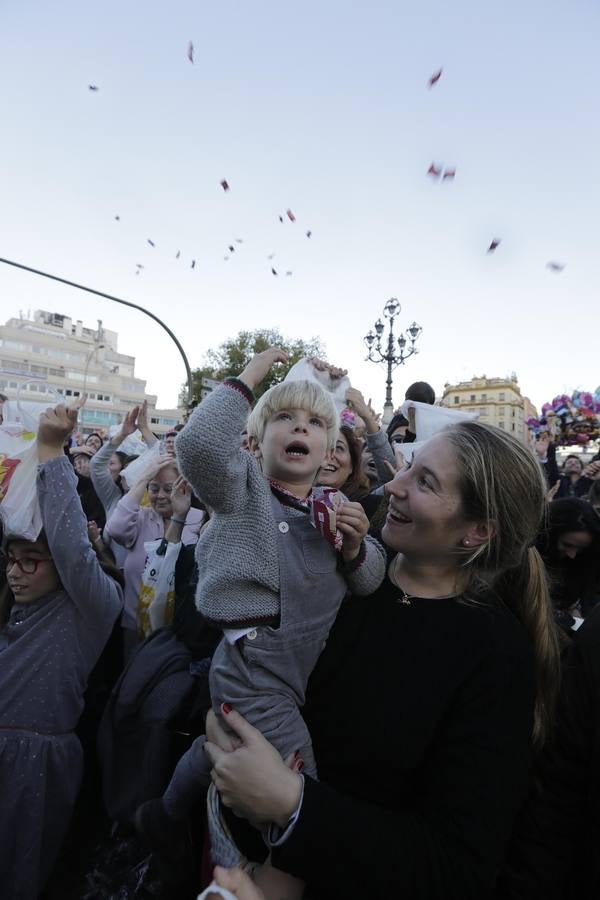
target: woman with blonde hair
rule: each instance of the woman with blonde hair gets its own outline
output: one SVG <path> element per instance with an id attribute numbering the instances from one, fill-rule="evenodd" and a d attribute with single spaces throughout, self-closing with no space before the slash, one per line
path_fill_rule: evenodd
<path id="1" fill-rule="evenodd" d="M 212 763 L 212 777 L 224 805 L 234 810 L 230 826 L 247 857 L 259 859 L 259 847 L 237 817 L 277 824 L 269 832 L 272 865 L 305 881 L 310 898 L 340 897 L 379 900 L 395 896 L 419 900 L 484 900 L 491 897 L 514 820 L 527 790 L 531 757 L 551 736 L 559 666 L 558 646 L 544 567 L 534 543 L 545 512 L 546 488 L 536 458 L 507 433 L 477 422 L 464 422 L 442 431 L 426 442 L 386 488 L 391 500 L 382 538 L 394 553 L 384 584 L 366 601 L 350 599 L 342 608 L 311 679 L 303 712 L 313 738 L 320 781 L 288 769 L 262 735 L 234 710 L 223 708 L 225 723 L 240 739 L 234 743 L 209 713 L 207 752 Z"/>

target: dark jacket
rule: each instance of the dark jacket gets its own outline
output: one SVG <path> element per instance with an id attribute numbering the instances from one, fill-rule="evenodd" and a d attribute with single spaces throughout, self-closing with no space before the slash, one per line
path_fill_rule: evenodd
<path id="1" fill-rule="evenodd" d="M 498 893 L 499 900 L 599 900 L 600 887 L 600 609 L 596 609 L 575 634 L 564 661 L 563 682 L 555 742 L 541 758 L 536 786 L 524 809 L 514 833 Z"/>

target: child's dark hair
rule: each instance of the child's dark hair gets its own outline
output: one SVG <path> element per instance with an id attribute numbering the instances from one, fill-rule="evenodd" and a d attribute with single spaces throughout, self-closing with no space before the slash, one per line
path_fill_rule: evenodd
<path id="1" fill-rule="evenodd" d="M 432 387 L 428 383 L 420 381 L 412 384 L 408 387 L 405 395 L 405 399 L 424 403 L 431 405 L 435 404 L 435 393 Z"/>

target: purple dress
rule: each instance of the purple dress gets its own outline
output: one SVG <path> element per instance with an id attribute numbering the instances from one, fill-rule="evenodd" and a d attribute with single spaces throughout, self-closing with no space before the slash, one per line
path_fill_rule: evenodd
<path id="1" fill-rule="evenodd" d="M 55 861 L 68 826 L 81 781 L 83 762 L 82 748 L 74 732 L 82 711 L 87 679 L 109 637 L 122 608 L 122 589 L 103 571 L 88 540 L 86 522 L 76 490 L 77 479 L 68 459 L 62 456 L 40 465 L 37 484 L 44 530 L 63 588 L 31 603 L 14 603 L 8 622 L 0 631 L 0 896 L 17 900 L 33 900 L 38 897 Z"/>

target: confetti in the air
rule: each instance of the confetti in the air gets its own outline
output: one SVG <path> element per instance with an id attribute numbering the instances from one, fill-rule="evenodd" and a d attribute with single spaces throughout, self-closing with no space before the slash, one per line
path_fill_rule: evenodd
<path id="1" fill-rule="evenodd" d="M 501 239 L 497 238 L 494 238 L 491 242 L 487 250 L 487 253 L 493 253 L 497 248 L 501 242 Z"/>
<path id="2" fill-rule="evenodd" d="M 119 215 L 115 215 L 114 219 L 117 221 L 120 221 L 120 217 Z"/>
<path id="3" fill-rule="evenodd" d="M 188 45 L 187 52 L 187 57 L 192 65 L 194 62 L 194 46 L 192 41 L 190 41 Z"/>
<path id="4" fill-rule="evenodd" d="M 196 264 L 196 260 L 194 259 L 192 259 L 191 264 L 191 269 L 194 269 Z"/>
<path id="5" fill-rule="evenodd" d="M 220 184 L 224 191 L 228 191 L 230 188 L 230 187 L 227 180 L 223 179 L 224 180 L 221 180 Z"/>
<path id="6" fill-rule="evenodd" d="M 430 88 L 434 86 L 440 80 L 443 70 L 441 67 L 438 71 L 431 75 L 428 81 L 428 87 Z"/>
<path id="7" fill-rule="evenodd" d="M 295 222 L 296 218 L 294 214 L 291 210 L 291 209 L 286 210 L 286 214 L 288 218 L 291 222 Z"/>
<path id="8" fill-rule="evenodd" d="M 99 88 L 97 85 L 89 84 L 88 86 L 88 90 L 94 92 L 98 92 Z"/>
<path id="9" fill-rule="evenodd" d="M 181 254 L 180 251 L 181 250 L 178 250 L 175 257 L 177 259 L 179 259 Z"/>
<path id="10" fill-rule="evenodd" d="M 309 229 L 306 233 L 306 237 L 310 239 L 312 235 L 312 231 L 310 230 Z"/>
<path id="11" fill-rule="evenodd" d="M 432 178 L 439 179 L 442 173 L 442 166 L 436 166 L 436 164 L 432 162 L 430 166 L 427 171 L 427 174 L 431 176 Z"/>
<path id="12" fill-rule="evenodd" d="M 289 270 L 285 273 L 288 277 L 293 275 L 293 272 Z"/>
<path id="13" fill-rule="evenodd" d="M 154 242 L 150 239 L 148 237 L 147 242 L 150 246 L 154 248 L 156 246 Z"/>
<path id="14" fill-rule="evenodd" d="M 454 168 L 450 168 L 452 169 L 445 169 L 442 176 L 443 180 L 450 179 L 454 179 L 456 174 L 456 169 Z"/>
<path id="15" fill-rule="evenodd" d="M 566 264 L 554 261 L 550 261 L 545 265 L 548 269 L 555 273 L 561 273 L 564 269 Z"/>
<path id="16" fill-rule="evenodd" d="M 271 268 L 271 273 L 275 276 L 279 275 L 278 274 L 278 272 L 274 269 L 276 268 Z"/>

